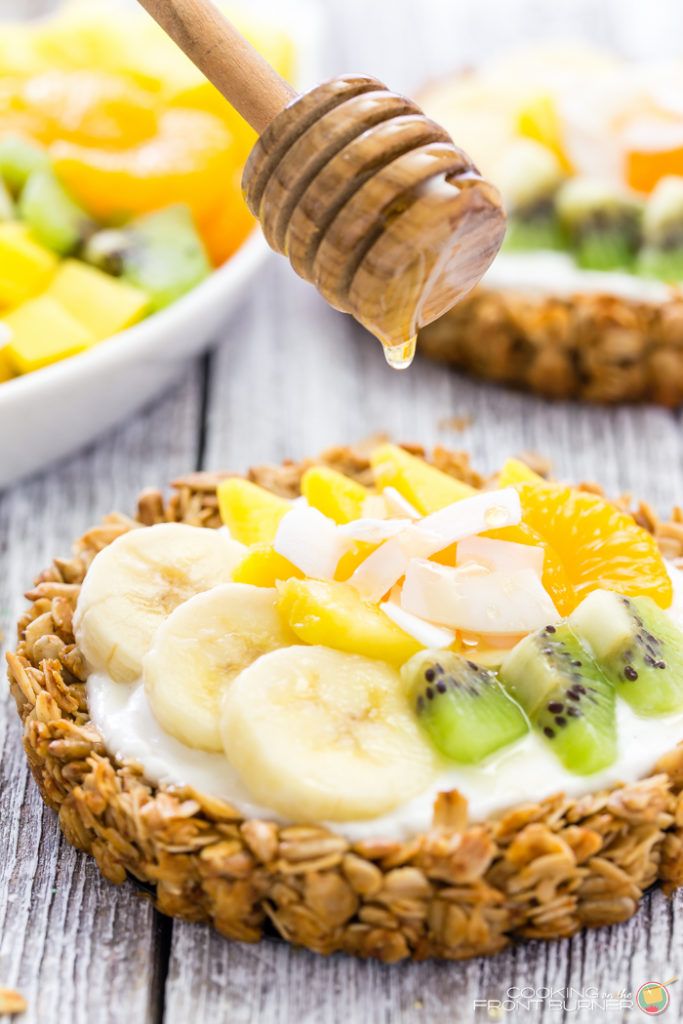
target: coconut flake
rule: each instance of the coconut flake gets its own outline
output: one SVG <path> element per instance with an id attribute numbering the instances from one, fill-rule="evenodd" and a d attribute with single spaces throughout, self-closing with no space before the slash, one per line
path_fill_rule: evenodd
<path id="1" fill-rule="evenodd" d="M 406 526 L 406 519 L 399 519 L 361 518 L 337 527 L 339 534 L 353 540 L 379 544 L 403 531 Z"/>
<path id="2" fill-rule="evenodd" d="M 541 546 L 522 544 L 478 536 L 463 539 L 457 544 L 456 563 L 459 566 L 472 562 L 482 565 L 491 570 L 514 571 L 527 568 L 533 570 L 537 575 L 542 576 L 545 552 Z"/>
<path id="3" fill-rule="evenodd" d="M 308 577 L 320 579 L 333 579 L 340 558 L 351 546 L 353 542 L 339 533 L 336 523 L 318 510 L 310 506 L 296 505 L 284 515 L 279 524 L 273 545 L 276 552 L 287 559 Z"/>
<path id="4" fill-rule="evenodd" d="M 497 571 L 489 572 L 483 567 L 469 565 L 454 569 L 424 560 L 414 559 L 408 567 L 401 597 L 401 607 L 428 621 L 470 633 L 485 634 L 525 634 L 550 623 L 558 622 L 560 616 L 536 573 L 529 568 L 510 572 Z"/>
<path id="5" fill-rule="evenodd" d="M 415 558 L 427 558 L 442 548 L 441 538 L 424 532 L 415 525 L 404 526 L 403 530 L 394 537 L 384 542 L 361 563 L 350 577 L 349 581 L 365 599 L 375 602 L 379 602 L 405 574 L 411 560 Z"/>
<path id="6" fill-rule="evenodd" d="M 389 514 L 388 506 L 382 494 L 377 494 L 373 493 L 368 495 L 364 500 L 362 504 L 362 514 L 363 518 L 383 519 L 387 518 Z"/>
<path id="7" fill-rule="evenodd" d="M 380 604 L 380 608 L 396 625 L 426 648 L 440 649 L 449 647 L 455 642 L 455 633 L 448 629 L 434 625 L 407 611 L 391 600 Z"/>
<path id="8" fill-rule="evenodd" d="M 417 520 L 421 518 L 421 513 L 393 486 L 384 487 L 383 496 L 390 513 L 397 515 L 406 517 L 412 520 Z"/>
<path id="9" fill-rule="evenodd" d="M 443 542 L 442 547 L 446 547 L 453 543 L 485 531 L 518 524 L 521 520 L 521 505 L 518 492 L 513 488 L 509 487 L 494 491 L 482 492 L 471 497 L 462 499 L 440 510 L 425 517 L 416 525 L 416 529 L 439 536 Z"/>

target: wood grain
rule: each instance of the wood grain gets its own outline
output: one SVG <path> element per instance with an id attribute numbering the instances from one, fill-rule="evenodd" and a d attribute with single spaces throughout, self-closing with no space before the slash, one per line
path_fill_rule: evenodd
<path id="1" fill-rule="evenodd" d="M 76 852 L 61 839 L 55 814 L 44 807 L 27 768 L 21 744 L 19 722 L 5 686 L 0 703 L 0 986 L 17 987 L 30 1003 L 24 1024 L 46 1024 L 56 1021 L 152 1024 L 158 1020 L 158 1005 L 165 946 L 158 916 L 130 884 L 118 889 L 103 881 L 93 861 Z M 113 434 L 108 441 L 60 466 L 52 473 L 27 482 L 0 498 L 0 628 L 7 646 L 12 643 L 16 621 L 25 603 L 22 596 L 34 577 L 58 553 L 68 554 L 74 536 L 114 507 L 129 511 L 142 484 L 164 480 L 195 466 L 201 407 L 201 370 L 191 372 L 185 385 L 128 427 Z"/>
<path id="2" fill-rule="evenodd" d="M 325 446 L 385 429 L 398 439 L 434 440 L 471 449 L 476 462 L 492 469 L 505 455 L 532 448 L 550 454 L 560 476 L 600 479 L 610 490 L 633 489 L 663 510 L 683 498 L 683 431 L 680 416 L 653 408 L 602 410 L 565 403 L 554 405 L 469 380 L 419 358 L 411 371 L 399 375 L 385 366 L 377 345 L 345 316 L 334 313 L 275 256 L 221 333 L 222 344 L 210 362 L 205 417 L 201 415 L 202 373 L 196 366 L 183 387 L 131 424 L 55 470 L 0 497 L 0 626 L 11 639 L 24 588 L 35 572 L 101 514 L 113 507 L 130 508 L 138 490 L 192 468 L 200 456 L 207 467 L 246 468 L 248 464 L 304 455 Z M 493 1019 L 472 1007 L 474 999 L 501 998 L 508 985 L 589 987 L 615 992 L 678 973 L 683 945 L 683 898 L 651 894 L 633 922 L 552 944 L 528 943 L 489 961 L 383 967 L 340 957 L 325 960 L 271 941 L 254 948 L 230 944 L 205 928 L 175 923 L 161 933 L 149 908 L 130 887 L 114 888 L 101 880 L 92 862 L 61 844 L 54 816 L 43 808 L 24 767 L 16 716 L 4 697 L 0 707 L 0 985 L 19 986 L 30 1001 L 26 1024 L 220 1024 L 450 1024 Z M 432 0 L 324 0 L 334 25 L 327 57 L 331 74 L 362 66 L 397 88 L 411 91 L 419 80 L 503 47 L 511 38 L 572 34 L 571 25 L 583 26 L 599 44 L 611 40 L 624 52 L 649 56 L 673 52 L 683 34 L 683 7 L 673 1 L 647 5 L 617 0 L 546 4 L 533 0 L 455 4 Z M 643 1021 L 640 1011 L 564 1012 L 543 1005 L 507 1018 L 537 1024 Z M 667 1020 L 680 1019 L 681 983 L 674 985 Z M 471 425 L 459 433 L 441 422 L 455 417 L 471 418 Z M 167 976 L 165 958 L 168 932 L 172 932 Z"/>

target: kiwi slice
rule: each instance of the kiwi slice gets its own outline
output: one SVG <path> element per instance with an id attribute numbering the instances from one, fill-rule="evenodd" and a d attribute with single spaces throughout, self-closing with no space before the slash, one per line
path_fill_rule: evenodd
<path id="1" fill-rule="evenodd" d="M 477 763 L 499 749 L 517 740 L 528 731 L 528 723 L 522 711 L 500 685 L 494 673 L 454 652 L 424 650 L 415 655 L 403 666 L 401 673 L 412 699 L 418 720 L 436 748 L 447 758 L 460 763 Z"/>
<path id="2" fill-rule="evenodd" d="M 633 194 L 592 178 L 576 177 L 570 179 L 559 189 L 556 199 L 556 209 L 562 226 L 567 233 L 573 247 L 577 263 L 584 268 L 605 271 L 619 269 L 632 269 L 641 241 L 643 203 Z"/>
<path id="3" fill-rule="evenodd" d="M 50 169 L 42 168 L 31 173 L 21 193 L 19 204 L 20 216 L 29 227 L 37 240 L 60 255 L 66 256 L 75 252 L 93 231 L 95 227 L 94 223 L 83 209 L 71 197 Z"/>
<path id="4" fill-rule="evenodd" d="M 617 750 L 615 690 L 594 659 L 567 625 L 550 625 L 527 636 L 511 651 L 501 666 L 501 680 L 511 694 L 526 711 L 534 727 L 544 738 L 567 769 L 577 774 L 590 774 L 609 766 L 616 758 Z"/>
<path id="5" fill-rule="evenodd" d="M 570 627 L 590 649 L 607 677 L 615 686 L 618 694 L 626 700 L 637 713 L 647 716 L 671 713 L 683 709 L 683 634 L 664 611 L 649 597 L 629 598 L 611 591 L 599 590 L 588 595 L 569 617 Z"/>
<path id="6" fill-rule="evenodd" d="M 15 204 L 9 191 L 1 177 L 0 179 L 0 223 L 3 223 L 14 220 L 16 216 Z"/>
<path id="7" fill-rule="evenodd" d="M 20 136 L 8 135 L 0 140 L 0 174 L 10 192 L 16 197 L 24 187 L 30 175 L 40 169 L 50 169 L 49 158 L 46 151 L 39 145 Z"/>
<path id="8" fill-rule="evenodd" d="M 181 204 L 142 217 L 117 231 L 109 229 L 95 234 L 89 241 L 84 251 L 84 258 L 98 268 L 120 276 L 150 295 L 153 310 L 163 309 L 192 289 L 211 273 L 211 265 L 188 208 Z"/>

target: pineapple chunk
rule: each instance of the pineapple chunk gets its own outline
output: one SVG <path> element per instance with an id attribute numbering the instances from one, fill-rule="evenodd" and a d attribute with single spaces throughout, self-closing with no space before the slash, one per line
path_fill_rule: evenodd
<path id="1" fill-rule="evenodd" d="M 249 546 L 255 544 L 270 544 L 274 539 L 280 521 L 291 507 L 290 502 L 245 479 L 234 477 L 223 481 L 218 485 L 217 492 L 220 513 L 223 524 L 229 529 L 233 538 Z"/>
<path id="2" fill-rule="evenodd" d="M 522 461 L 514 458 L 510 458 L 505 461 L 498 476 L 497 487 L 502 488 L 521 483 L 545 483 L 544 479 L 536 473 Z"/>
<path id="3" fill-rule="evenodd" d="M 97 340 L 103 340 L 139 321 L 150 308 L 150 299 L 146 292 L 76 260 L 67 260 L 60 266 L 46 293 L 57 301 L 89 330 Z"/>
<path id="4" fill-rule="evenodd" d="M 96 341 L 95 337 L 76 319 L 51 297 L 42 296 L 24 303 L 4 317 L 3 323 L 11 330 L 11 338 L 6 347 L 6 353 L 14 370 L 19 373 L 31 372 L 83 351 Z"/>
<path id="5" fill-rule="evenodd" d="M 564 132 L 561 119 L 555 101 L 552 96 L 546 94 L 536 96 L 528 101 L 520 110 L 518 115 L 517 126 L 520 135 L 534 140 L 545 146 L 556 156 L 564 170 L 569 173 L 573 173 L 573 166 L 568 156 L 564 142 Z"/>
<path id="6" fill-rule="evenodd" d="M 304 473 L 301 483 L 302 493 L 311 505 L 339 524 L 347 523 L 362 516 L 364 503 L 369 493 L 367 489 L 342 473 L 325 466 L 315 466 Z"/>
<path id="7" fill-rule="evenodd" d="M 0 306 L 13 307 L 35 296 L 46 288 L 57 269 L 58 261 L 56 255 L 46 248 L 34 241 L 26 227 L 18 223 L 0 224 Z"/>
<path id="8" fill-rule="evenodd" d="M 10 380 L 14 375 L 11 362 L 10 362 L 8 350 L 6 345 L 0 345 L 0 383 Z"/>
<path id="9" fill-rule="evenodd" d="M 370 459 L 377 485 L 381 490 L 390 485 L 394 487 L 422 514 L 429 514 L 457 501 L 476 493 L 475 489 L 428 464 L 424 459 L 414 456 L 397 446 L 386 444 L 377 448 L 373 451 Z"/>
<path id="10" fill-rule="evenodd" d="M 233 580 L 236 582 L 271 588 L 275 586 L 277 582 L 286 580 L 292 577 L 302 578 L 303 574 L 287 559 L 275 551 L 272 544 L 259 543 L 252 546 L 233 572 Z"/>
<path id="11" fill-rule="evenodd" d="M 391 621 L 377 605 L 364 601 L 353 587 L 347 583 L 291 579 L 279 585 L 279 610 L 295 634 L 306 643 L 325 646 L 385 661 L 398 667 L 421 648 L 420 644 Z"/>

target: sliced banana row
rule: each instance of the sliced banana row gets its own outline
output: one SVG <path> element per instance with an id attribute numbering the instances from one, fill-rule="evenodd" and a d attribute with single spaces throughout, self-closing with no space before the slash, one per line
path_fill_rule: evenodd
<path id="1" fill-rule="evenodd" d="M 82 586 L 74 619 L 74 634 L 91 671 L 107 672 L 115 682 L 128 683 L 140 677 L 143 657 L 148 651 L 157 628 L 172 611 L 190 597 L 232 579 L 233 569 L 244 555 L 245 547 L 231 539 L 226 531 L 203 529 L 184 524 L 168 523 L 128 531 L 98 553 L 89 568 Z"/>
<path id="2" fill-rule="evenodd" d="M 219 723 L 219 706 L 221 694 L 242 671 L 267 652 L 296 643 L 297 639 L 284 623 L 276 608 L 277 590 L 238 583 L 227 583 L 195 596 L 178 607 L 158 628 L 151 648 L 143 661 L 143 674 L 146 691 L 156 717 L 165 730 L 188 746 L 209 751 L 223 751 Z"/>
<path id="3" fill-rule="evenodd" d="M 423 790 L 435 774 L 434 756 L 411 711 L 397 671 L 386 663 L 320 646 L 301 645 L 277 610 L 277 591 L 231 581 L 233 570 L 246 550 L 225 533 L 181 524 L 163 524 L 126 533 L 97 555 L 85 576 L 75 618 L 75 634 L 92 672 L 107 672 L 115 682 L 131 682 L 142 677 L 152 710 L 164 730 L 194 750 L 224 751 L 255 800 L 290 818 L 305 821 L 361 819 L 384 813 Z"/>

